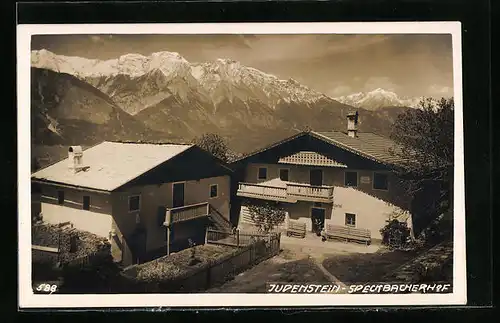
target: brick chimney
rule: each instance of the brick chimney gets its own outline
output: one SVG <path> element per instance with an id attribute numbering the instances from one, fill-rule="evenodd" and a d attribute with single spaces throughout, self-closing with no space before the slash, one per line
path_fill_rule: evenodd
<path id="1" fill-rule="evenodd" d="M 69 168 L 73 170 L 74 170 L 75 174 L 84 168 L 83 161 L 83 150 L 81 146 L 70 146 L 68 150 Z"/>
<path id="2" fill-rule="evenodd" d="M 357 137 L 358 127 L 358 119 L 359 115 L 357 111 L 353 112 L 349 112 L 347 115 L 347 130 L 348 136 L 353 137 Z"/>

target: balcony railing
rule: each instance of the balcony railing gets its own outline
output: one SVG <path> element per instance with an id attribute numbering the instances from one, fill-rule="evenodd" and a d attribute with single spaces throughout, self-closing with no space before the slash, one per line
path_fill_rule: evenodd
<path id="1" fill-rule="evenodd" d="M 314 186 L 306 184 L 293 183 L 285 182 L 284 187 L 250 183 L 239 183 L 237 194 L 239 196 L 256 198 L 269 200 L 290 202 L 294 203 L 300 200 L 318 202 L 327 202 L 325 203 L 333 202 L 333 186 Z"/>
<path id="2" fill-rule="evenodd" d="M 333 202 L 333 186 L 314 186 L 305 184 L 293 183 L 287 183 L 287 194 L 291 196 L 296 196 L 300 199 L 306 199 L 319 200 L 317 201 L 323 200 L 327 202 Z"/>
<path id="3" fill-rule="evenodd" d="M 164 225 L 168 225 L 172 224 L 186 221 L 209 216 L 210 211 L 210 207 L 208 203 L 204 201 L 204 203 L 193 204 L 180 207 L 172 208 L 166 208 L 165 220 Z"/>
<path id="4" fill-rule="evenodd" d="M 238 196 L 257 197 L 262 199 L 275 200 L 286 201 L 288 198 L 287 191 L 287 187 L 281 187 L 266 185 L 257 184 L 249 183 L 239 183 L 238 190 Z"/>

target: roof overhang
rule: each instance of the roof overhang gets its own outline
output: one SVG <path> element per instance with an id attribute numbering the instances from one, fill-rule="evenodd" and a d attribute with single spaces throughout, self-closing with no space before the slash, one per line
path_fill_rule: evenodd
<path id="1" fill-rule="evenodd" d="M 274 143 L 270 145 L 257 150 L 242 157 L 234 161 L 233 163 L 239 163 L 249 158 L 279 146 L 283 144 L 304 136 L 309 136 L 316 139 L 328 144 L 339 148 L 359 156 L 390 168 L 398 167 L 397 165 L 392 163 L 388 163 L 375 157 L 352 148 L 342 143 L 335 140 L 322 135 L 314 131 L 304 131 Z"/>
<path id="2" fill-rule="evenodd" d="M 30 182 L 34 183 L 48 185 L 78 190 L 93 192 L 103 194 L 111 194 L 111 191 L 99 189 L 80 186 L 63 183 L 37 178 L 32 177 Z"/>

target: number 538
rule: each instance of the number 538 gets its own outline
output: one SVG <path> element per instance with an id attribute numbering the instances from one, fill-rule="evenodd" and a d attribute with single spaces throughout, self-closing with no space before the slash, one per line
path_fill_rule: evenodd
<path id="1" fill-rule="evenodd" d="M 57 291 L 57 285 L 43 284 L 41 284 L 36 287 L 36 291 L 43 292 L 52 292 L 52 293 Z"/>

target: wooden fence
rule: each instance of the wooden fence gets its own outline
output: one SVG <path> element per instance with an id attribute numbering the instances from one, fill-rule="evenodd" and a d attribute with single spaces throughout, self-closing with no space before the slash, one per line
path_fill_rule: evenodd
<path id="1" fill-rule="evenodd" d="M 251 241 L 249 238 L 247 243 L 241 242 L 240 247 L 236 248 L 234 252 L 229 254 L 225 257 L 214 260 L 205 265 L 174 279 L 158 282 L 133 282 L 134 286 L 126 286 L 128 292 L 170 292 L 174 293 L 179 292 L 195 292 L 203 291 L 226 282 L 233 277 L 252 266 L 276 255 L 280 252 L 280 233 L 263 234 L 259 233 L 240 233 L 240 238 L 245 237 L 240 241 L 245 241 L 247 236 L 255 236 Z M 211 230 L 210 234 L 214 237 L 225 237 L 220 231 Z"/>
<path id="2" fill-rule="evenodd" d="M 239 247 L 247 246 L 258 240 L 265 240 L 268 244 L 280 239 L 280 233 L 276 232 L 267 233 L 267 234 L 261 232 L 253 231 L 242 231 L 238 229 L 229 232 L 227 231 L 214 230 L 209 228 L 206 233 L 206 243 L 209 244 L 223 245 Z"/>

